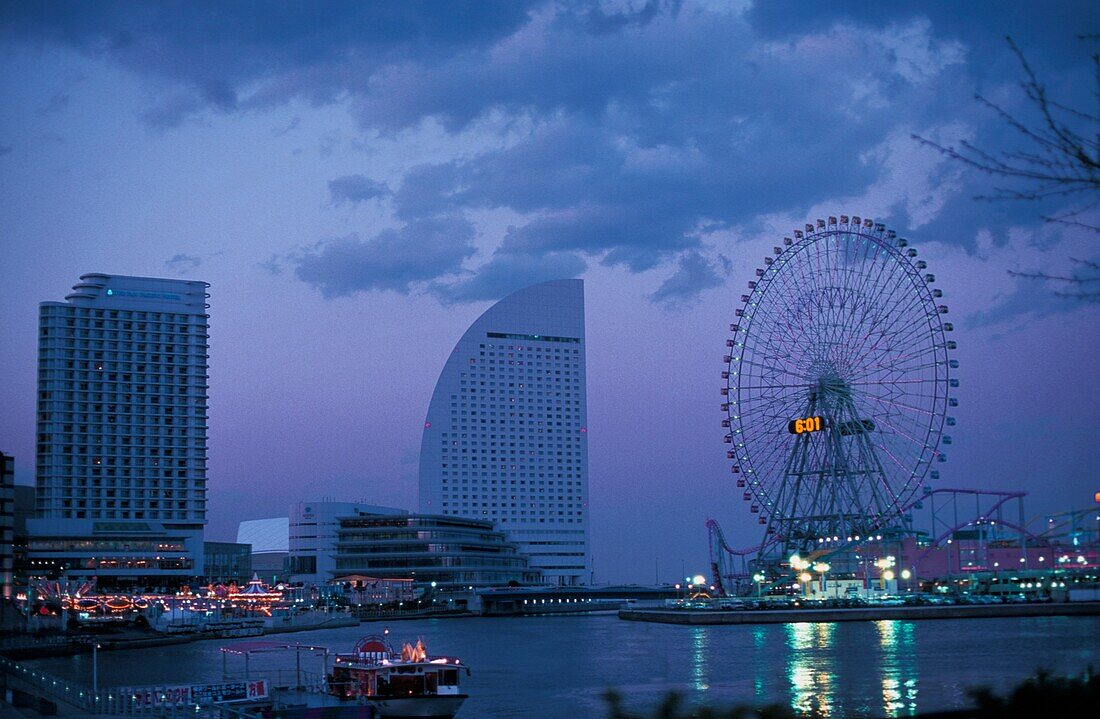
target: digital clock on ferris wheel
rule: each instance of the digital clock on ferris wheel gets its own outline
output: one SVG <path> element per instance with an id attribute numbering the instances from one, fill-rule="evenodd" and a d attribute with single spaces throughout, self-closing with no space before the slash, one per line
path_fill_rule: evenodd
<path id="1" fill-rule="evenodd" d="M 792 420 L 788 424 L 788 431 L 792 434 L 801 434 L 809 432 L 814 432 L 823 430 L 827 426 L 823 417 L 819 416 L 813 416 Z"/>
<path id="2" fill-rule="evenodd" d="M 821 431 L 830 427 L 829 421 L 821 416 L 813 416 L 788 421 L 788 432 L 795 435 Z M 872 419 L 857 419 L 838 423 L 839 433 L 843 436 L 848 436 L 862 434 L 874 431 L 877 427 Z"/>

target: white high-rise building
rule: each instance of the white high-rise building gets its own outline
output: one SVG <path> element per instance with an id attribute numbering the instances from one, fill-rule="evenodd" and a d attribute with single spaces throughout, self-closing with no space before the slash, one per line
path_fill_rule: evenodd
<path id="1" fill-rule="evenodd" d="M 203 531 L 206 520 L 208 345 L 207 282 L 106 275 L 84 274 L 64 302 L 41 302 L 39 331 L 36 518 L 28 522 L 29 552 L 33 573 L 42 576 L 97 577 L 102 585 L 120 581 L 151 584 L 181 581 L 203 574 Z"/>
<path id="2" fill-rule="evenodd" d="M 588 548 L 588 480 L 584 303 L 582 280 L 559 280 L 534 285 L 513 293 L 490 308 L 471 325 L 450 354 L 435 387 L 424 427 L 420 459 L 420 512 L 491 520 L 531 561 L 531 569 L 540 569 L 548 582 L 564 585 L 584 584 L 590 579 L 591 564 Z"/>

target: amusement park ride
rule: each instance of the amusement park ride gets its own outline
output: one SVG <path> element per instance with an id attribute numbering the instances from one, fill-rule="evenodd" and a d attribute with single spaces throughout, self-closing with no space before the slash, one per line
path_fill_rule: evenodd
<path id="1" fill-rule="evenodd" d="M 1022 493 L 929 487 L 926 480 L 939 480 L 938 464 L 946 461 L 945 447 L 953 442 L 947 430 L 957 422 L 948 412 L 957 406 L 953 331 L 935 276 L 908 241 L 870 219 L 843 215 L 807 224 L 777 245 L 749 282 L 726 343 L 721 392 L 727 454 L 735 486 L 763 531 L 760 545 L 738 550 L 729 547 L 716 520 L 708 520 L 713 581 L 720 594 L 734 594 L 789 584 L 791 575 L 813 568 L 832 577 L 867 577 L 867 558 L 877 556 L 879 577 L 912 576 L 932 557 L 949 572 L 996 564 L 997 551 L 1010 545 L 1024 548 L 1021 562 L 1038 561 L 1045 546 L 1052 562 L 1059 541 L 1048 534 L 1029 531 L 1023 518 Z M 914 514 L 927 508 L 932 523 L 924 533 L 915 529 Z M 949 546 L 960 536 L 970 540 L 965 554 Z"/>

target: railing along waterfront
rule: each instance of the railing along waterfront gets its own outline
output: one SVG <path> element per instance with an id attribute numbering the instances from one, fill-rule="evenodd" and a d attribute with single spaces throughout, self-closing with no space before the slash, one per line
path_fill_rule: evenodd
<path id="1" fill-rule="evenodd" d="M 173 684 L 163 683 L 153 686 L 117 687 L 105 688 L 97 693 L 86 685 L 62 678 L 4 657 L 0 655 L 0 671 L 14 677 L 27 688 L 28 693 L 37 693 L 43 698 L 62 702 L 90 714 L 114 716 L 175 717 L 219 717 L 221 711 L 230 709 L 232 701 L 243 701 L 248 697 L 242 697 L 219 701 L 220 697 L 205 697 L 230 684 L 253 685 L 260 680 L 267 681 L 263 698 L 270 698 L 272 690 L 281 689 L 309 693 L 321 693 L 325 691 L 324 675 L 314 672 L 285 669 L 272 669 L 225 675 L 221 682 L 209 684 Z M 195 702 L 194 697 L 201 692 L 204 700 Z"/>
<path id="2" fill-rule="evenodd" d="M 66 680 L 38 669 L 21 664 L 4 656 L 0 656 L 0 670 L 18 680 L 32 689 L 40 691 L 43 697 L 62 701 L 79 709 L 93 713 L 99 713 L 98 708 L 100 704 L 93 695 L 91 689 L 84 685 Z"/>

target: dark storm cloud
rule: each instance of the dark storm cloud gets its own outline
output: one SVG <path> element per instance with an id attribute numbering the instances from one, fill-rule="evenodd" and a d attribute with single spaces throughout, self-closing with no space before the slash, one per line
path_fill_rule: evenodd
<path id="1" fill-rule="evenodd" d="M 407 294 L 413 284 L 459 272 L 463 261 L 475 252 L 472 242 L 475 233 L 472 225 L 461 216 L 413 221 L 398 229 L 387 229 L 364 241 L 356 234 L 319 244 L 316 249 L 292 259 L 297 277 L 321 291 L 328 298 L 347 296 L 362 292 L 389 290 Z"/>
<path id="2" fill-rule="evenodd" d="M 583 14 L 589 31 L 595 34 L 605 34 L 619 31 L 630 26 L 644 26 L 654 19 L 665 8 L 674 16 L 683 5 L 679 0 L 663 4 L 657 0 L 647 0 L 642 7 L 635 11 L 627 9 L 618 12 L 608 11 L 596 4 Z"/>
<path id="3" fill-rule="evenodd" d="M 193 92 L 185 91 L 175 91 L 161 98 L 150 107 L 141 112 L 141 118 L 150 128 L 164 130 L 177 127 L 189 118 L 193 117 L 206 106 L 202 98 Z"/>
<path id="4" fill-rule="evenodd" d="M 864 0 L 833 0 L 827 3 L 800 2 L 796 0 L 770 0 L 754 3 L 747 11 L 746 18 L 756 31 L 769 38 L 784 38 L 818 32 L 836 23 L 883 27 L 916 19 L 929 19 L 937 35 L 965 39 L 975 57 L 980 58 L 979 77 L 991 78 L 990 70 L 1009 71 L 1014 59 L 1002 54 L 1004 36 L 1010 34 L 1023 46 L 1034 48 L 1036 66 L 1062 67 L 1079 65 L 1079 55 L 1074 41 L 1084 33 L 1095 33 L 1100 25 L 1100 7 L 1096 3 L 1077 0 L 1052 0 L 1039 6 L 1029 2 L 1005 2 L 1001 0 L 973 0 L 964 3 L 927 0 L 902 3 L 887 3 Z"/>
<path id="5" fill-rule="evenodd" d="M 527 62 L 487 71 L 500 73 L 499 81 L 484 79 L 462 63 L 428 71 L 404 70 L 403 90 L 381 93 L 375 102 L 400 94 L 396 104 L 386 103 L 390 121 L 403 124 L 422 114 L 442 116 L 447 106 L 435 90 L 461 98 L 454 121 L 474 115 L 467 102 L 481 95 L 481 108 L 511 106 L 515 113 L 533 113 L 535 126 L 511 147 L 487 150 L 464 161 L 415 168 L 396 194 L 397 213 L 406 218 L 467 207 L 504 208 L 531 215 L 530 221 L 509 231 L 504 246 L 515 251 L 576 250 L 599 256 L 602 261 L 643 271 L 698 243 L 697 226 L 726 223 L 858 191 L 877 177 L 877 167 L 861 161 L 855 148 L 873 147 L 894 125 L 890 109 L 851 98 L 851 77 L 871 83 L 882 74 L 915 100 L 928 90 L 890 77 L 889 61 L 876 68 L 866 45 L 841 38 L 813 53 L 819 69 L 810 75 L 799 69 L 784 48 L 766 51 L 770 63 L 750 69 L 725 43 L 746 31 L 729 18 L 723 27 L 713 28 L 703 19 L 690 28 L 652 24 L 652 36 L 594 42 L 585 34 L 544 41 L 546 58 L 527 55 Z M 588 67 L 592 91 L 540 83 L 541 76 L 584 78 Z M 778 99 L 784 96 L 799 97 L 799 107 L 786 108 Z M 846 44 L 848 53 L 836 52 L 836 46 Z"/>
<path id="6" fill-rule="evenodd" d="M 394 187 L 394 216 L 414 227 L 429 220 L 454 222 L 471 210 L 506 210 L 524 217 L 506 232 L 499 253 L 452 289 L 451 299 L 505 294 L 507 262 L 539 267 L 542 253 L 643 270 L 676 261 L 667 297 L 688 295 L 693 278 L 703 290 L 714 276 L 699 269 L 700 228 L 755 227 L 765 215 L 799 215 L 824 200 L 862 195 L 885 175 L 874 151 L 899 132 L 925 132 L 951 120 L 973 128 L 975 140 L 994 145 L 1007 140 L 1006 129 L 972 100 L 975 90 L 997 91 L 1019 76 L 1001 37 L 1011 33 L 1052 72 L 1054 90 L 1072 90 L 1088 72 L 1088 54 L 1066 50 L 1078 32 L 1096 25 L 1097 10 L 1087 3 L 1055 3 L 1038 13 L 1027 4 L 975 3 L 758 3 L 745 13 L 713 11 L 691 3 L 642 1 L 631 3 L 299 3 L 19 4 L 4 10 L 2 35 L 26 41 L 65 43 L 160 80 L 164 88 L 143 118 L 154 127 L 169 128 L 203 113 L 254 110 L 299 100 L 317 104 L 344 102 L 366 134 L 391 136 L 432 119 L 452 134 L 496 117 L 502 141 L 463 147 L 460 159 L 412 167 Z M 988 187 L 988 179 L 965 173 L 957 196 L 924 221 L 950 241 L 971 242 L 978 227 L 1037 219 L 1025 209 L 976 211 L 970 198 Z M 405 265 L 391 262 L 392 284 L 373 271 L 360 289 L 336 263 L 323 263 L 320 255 L 298 269 L 330 296 L 369 287 L 409 288 Z M 330 182 L 333 201 L 357 202 L 383 192 L 361 175 Z M 449 260 L 418 265 L 414 281 L 430 281 L 455 271 L 460 263 Z M 898 196 L 882 220 L 900 225 L 911 219 L 906 197 Z M 1004 97 L 1008 109 L 1019 108 L 1018 98 Z"/>
<path id="7" fill-rule="evenodd" d="M 66 44 L 92 55 L 107 57 L 137 72 L 155 76 L 180 86 L 189 100 L 174 99 L 169 106 L 152 113 L 152 121 L 182 121 L 190 114 L 180 111 L 190 103 L 227 112 L 238 107 L 240 86 L 254 81 L 278 79 L 268 89 L 267 101 L 284 101 L 298 96 L 313 102 L 327 102 L 347 86 L 356 84 L 365 73 L 401 59 L 443 57 L 509 34 L 526 19 L 530 4 L 519 0 L 416 0 L 370 3 L 334 0 L 326 2 L 163 2 L 149 5 L 121 2 L 72 2 L 5 3 L 0 19 L 0 38 L 31 43 L 48 42 Z"/>
<path id="8" fill-rule="evenodd" d="M 373 180 L 361 174 L 356 174 L 336 178 L 328 182 L 328 187 L 332 201 L 337 204 L 344 203 L 354 204 L 389 194 L 389 188 L 383 183 Z"/>
<path id="9" fill-rule="evenodd" d="M 676 269 L 650 297 L 656 303 L 674 304 L 695 299 L 702 290 L 723 285 L 732 267 L 728 258 L 720 255 L 714 259 L 710 259 L 694 249 L 681 255 Z"/>
<path id="10" fill-rule="evenodd" d="M 183 253 L 177 253 L 163 264 L 166 268 L 176 272 L 185 273 L 198 267 L 202 264 L 202 260 L 199 256 Z"/>
<path id="11" fill-rule="evenodd" d="M 458 212 L 462 209 L 453 196 L 453 190 L 458 180 L 456 162 L 430 165 L 420 165 L 412 168 L 407 172 L 401 185 L 395 193 L 395 211 L 398 218 L 408 220 Z"/>
<path id="12" fill-rule="evenodd" d="M 429 289 L 443 301 L 449 303 L 477 301 L 494 301 L 514 291 L 533 284 L 550 280 L 575 278 L 584 272 L 587 263 L 577 254 L 569 252 L 552 252 L 533 254 L 498 251 L 472 275 L 449 284 L 438 283 Z"/>
<path id="13" fill-rule="evenodd" d="M 37 111 L 40 116 L 47 116 L 64 110 L 68 105 L 70 101 L 70 97 L 68 93 L 58 92 L 53 94 L 47 102 L 41 107 Z"/>

